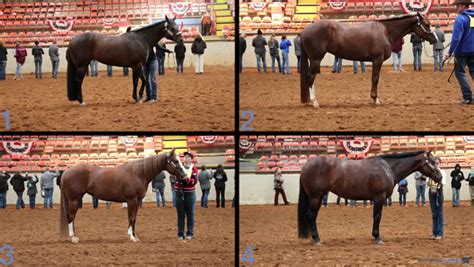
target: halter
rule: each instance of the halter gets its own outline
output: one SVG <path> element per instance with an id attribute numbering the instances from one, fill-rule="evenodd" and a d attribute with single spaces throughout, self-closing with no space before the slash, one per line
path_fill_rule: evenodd
<path id="1" fill-rule="evenodd" d="M 435 173 L 435 171 L 437 168 L 429 161 L 429 157 L 428 156 L 429 152 L 425 152 L 424 155 L 424 164 L 421 166 L 424 167 L 425 165 L 429 165 L 428 166 L 433 173 Z"/>
<path id="2" fill-rule="evenodd" d="M 179 31 L 175 34 L 167 27 L 169 26 L 168 22 L 165 22 L 165 28 L 167 33 L 171 36 L 180 36 L 182 34 L 181 31 Z"/>

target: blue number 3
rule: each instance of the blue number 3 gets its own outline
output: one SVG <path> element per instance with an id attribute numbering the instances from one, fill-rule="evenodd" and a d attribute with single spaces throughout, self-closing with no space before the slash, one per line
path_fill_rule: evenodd
<path id="1" fill-rule="evenodd" d="M 7 258 L 8 259 L 4 259 L 3 257 L 0 257 L 0 264 L 2 264 L 8 266 L 12 264 L 14 260 L 13 253 L 13 247 L 9 245 L 5 245 L 1 248 L 0 249 L 0 253 L 6 252 L 5 253 L 5 254 Z"/>
<path id="2" fill-rule="evenodd" d="M 243 262 L 247 262 L 251 265 L 253 265 L 254 261 L 253 252 L 253 246 L 251 245 L 249 245 L 240 259 Z"/>

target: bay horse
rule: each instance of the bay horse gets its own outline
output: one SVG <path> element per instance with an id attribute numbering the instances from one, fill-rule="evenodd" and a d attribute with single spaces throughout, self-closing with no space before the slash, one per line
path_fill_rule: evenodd
<path id="1" fill-rule="evenodd" d="M 358 61 L 371 61 L 373 66 L 372 73 L 372 81 L 371 98 L 376 105 L 380 105 L 380 101 L 377 95 L 377 88 L 381 69 L 383 62 L 391 56 L 393 44 L 408 33 L 414 32 L 421 38 L 430 42 L 430 44 L 437 42 L 437 36 L 430 30 L 430 22 L 424 14 L 418 13 L 414 15 L 407 15 L 393 18 L 370 21 L 363 23 L 350 25 L 331 20 L 321 20 L 305 27 L 301 34 L 301 62 L 300 89 L 301 103 L 308 104 L 312 104 L 315 108 L 319 108 L 319 104 L 316 98 L 315 81 L 316 76 L 320 71 L 320 65 L 323 58 L 326 53 L 330 53 L 337 57 L 349 60 Z"/>
<path id="2" fill-rule="evenodd" d="M 68 227 L 72 243 L 78 243 L 79 240 L 75 233 L 74 221 L 77 212 L 80 199 L 87 193 L 99 199 L 108 201 L 121 202 L 127 202 L 128 206 L 128 218 L 129 222 L 128 233 L 130 240 L 134 242 L 140 241 L 135 236 L 135 225 L 139 202 L 146 194 L 148 186 L 154 177 L 165 170 L 174 175 L 180 179 L 184 179 L 187 175 L 177 154 L 173 148 L 170 152 L 152 156 L 123 164 L 113 168 L 103 168 L 95 165 L 83 164 L 79 164 L 72 167 L 65 171 L 61 179 L 61 187 L 60 235 L 62 239 L 67 237 L 66 228 Z"/>
<path id="3" fill-rule="evenodd" d="M 316 245 L 320 245 L 320 239 L 316 224 L 318 213 L 324 195 L 329 191 L 343 198 L 355 200 L 373 200 L 374 205 L 372 234 L 376 243 L 383 243 L 379 233 L 379 227 L 382 215 L 382 210 L 385 199 L 390 197 L 396 184 L 401 180 L 417 170 L 424 175 L 432 178 L 437 182 L 441 181 L 442 175 L 430 150 L 396 154 L 389 154 L 358 160 L 341 159 L 336 157 L 322 156 L 309 161 L 303 166 L 300 176 L 300 187 L 298 207 L 298 230 L 300 238 L 306 239 L 311 231 L 312 238 Z"/>
<path id="4" fill-rule="evenodd" d="M 147 60 L 151 49 L 164 37 L 173 41 L 178 42 L 182 40 L 182 36 L 174 19 L 167 18 L 163 21 L 157 22 L 143 27 L 139 29 L 133 30 L 117 36 L 113 36 L 90 32 L 84 33 L 73 38 L 69 44 L 66 54 L 66 58 L 68 62 L 67 75 L 67 88 L 69 101 L 77 101 L 82 105 L 84 105 L 82 93 L 82 83 L 92 59 L 104 64 L 116 66 L 131 67 L 133 71 L 133 98 L 137 103 L 142 99 L 145 85 L 145 78 L 143 72 L 143 67 Z M 139 93 L 139 98 L 137 94 L 138 78 L 142 82 Z"/>

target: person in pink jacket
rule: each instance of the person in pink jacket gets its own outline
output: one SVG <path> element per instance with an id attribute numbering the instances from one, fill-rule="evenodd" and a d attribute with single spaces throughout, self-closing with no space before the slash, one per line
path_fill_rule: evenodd
<path id="1" fill-rule="evenodd" d="M 398 40 L 393 44 L 392 51 L 392 59 L 394 71 L 403 71 L 402 64 L 402 48 L 404 43 L 403 36 L 402 38 Z"/>
<path id="2" fill-rule="evenodd" d="M 15 80 L 18 78 L 22 80 L 23 80 L 22 67 L 24 64 L 26 60 L 27 52 L 25 48 L 18 43 L 16 43 L 16 47 L 14 57 L 16 58 L 17 66 L 15 75 L 14 80 Z"/>

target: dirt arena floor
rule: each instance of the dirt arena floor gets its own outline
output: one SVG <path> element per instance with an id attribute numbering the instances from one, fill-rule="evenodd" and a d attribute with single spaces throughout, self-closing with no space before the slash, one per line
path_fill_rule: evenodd
<path id="1" fill-rule="evenodd" d="M 404 65 L 405 72 L 401 73 L 392 71 L 390 66 L 383 66 L 379 83 L 378 95 L 382 104 L 381 106 L 374 106 L 370 97 L 371 83 L 371 67 L 369 66 L 365 74 L 353 74 L 351 66 L 344 66 L 342 74 L 332 74 L 330 68 L 326 67 L 321 69 L 322 74 L 317 76 L 317 96 L 321 109 L 316 109 L 300 104 L 300 97 L 299 76 L 294 68 L 289 76 L 278 74 L 259 74 L 255 68 L 245 68 L 240 78 L 240 126 L 248 120 L 242 117 L 242 112 L 246 110 L 252 110 L 255 116 L 248 126 L 260 131 L 303 131 L 307 130 L 326 131 L 432 131 L 465 131 L 474 129 L 474 106 L 459 105 L 458 100 L 462 98 L 459 84 L 453 74 L 451 85 L 447 80 L 453 67 L 451 63 L 443 73 L 434 73 L 432 65 L 425 65 L 423 72 L 413 72 L 410 65 Z"/>
<path id="2" fill-rule="evenodd" d="M 386 244 L 379 245 L 373 244 L 371 234 L 373 209 L 360 206 L 356 208 L 331 206 L 327 208 L 321 208 L 318 220 L 318 227 L 322 243 L 322 246 L 315 246 L 308 240 L 297 239 L 297 205 L 282 206 L 276 207 L 268 205 L 250 206 L 240 206 L 240 258 L 248 245 L 253 245 L 254 266 L 295 266 L 376 265 L 386 264 L 395 265 L 402 265 L 423 264 L 427 266 L 432 266 L 430 259 L 473 257 L 470 264 L 474 266 L 474 230 L 472 226 L 474 215 L 474 207 L 470 207 L 467 202 L 463 202 L 461 208 L 452 208 L 449 202 L 445 202 L 445 233 L 444 240 L 438 241 L 429 240 L 432 230 L 430 206 L 416 208 L 412 202 L 405 208 L 399 207 L 397 202 L 390 208 L 384 208 L 380 229 L 382 238 Z"/>
<path id="3" fill-rule="evenodd" d="M 65 73 L 60 73 L 57 82 L 49 78 L 50 72 L 44 73 L 44 80 L 36 80 L 33 73 L 26 75 L 24 81 L 14 81 L 12 75 L 7 76 L 8 80 L 0 82 L 0 97 L 5 98 L 4 104 L 6 109 L 10 111 L 10 122 L 12 130 L 17 131 L 183 131 L 234 130 L 235 97 L 234 67 L 218 67 L 206 66 L 204 75 L 195 75 L 192 68 L 186 68 L 183 75 L 177 75 L 175 71 L 167 68 L 164 76 L 157 76 L 158 82 L 158 102 L 154 104 L 134 104 L 132 97 L 132 84 L 131 71 L 128 77 L 123 77 L 123 73 L 117 67 L 113 74 L 114 78 L 107 78 L 105 72 L 99 72 L 99 79 L 86 77 L 83 84 L 83 94 L 86 106 L 80 107 L 77 101 L 71 102 L 67 100 L 66 81 Z M 3 118 L 0 119 L 3 130 L 4 126 Z"/>
<path id="4" fill-rule="evenodd" d="M 59 209 L 15 210 L 13 206 L 9 206 L 6 210 L 0 210 L 0 245 L 8 244 L 14 247 L 14 266 L 35 265 L 70 265 L 75 266 L 94 265 L 177 266 L 234 266 L 234 209 L 230 208 L 222 209 L 211 208 L 203 209 L 196 207 L 195 214 L 195 239 L 190 241 L 178 241 L 176 230 L 176 210 L 170 207 L 157 209 L 152 203 L 147 203 L 144 208 L 139 210 L 137 221 L 137 236 L 141 241 L 137 243 L 130 242 L 126 233 L 128 226 L 127 211 L 117 204 L 110 209 L 105 209 L 102 203 L 98 210 L 93 210 L 90 204 L 78 212 L 76 223 L 76 232 L 81 242 L 77 244 L 59 240 Z"/>

